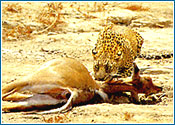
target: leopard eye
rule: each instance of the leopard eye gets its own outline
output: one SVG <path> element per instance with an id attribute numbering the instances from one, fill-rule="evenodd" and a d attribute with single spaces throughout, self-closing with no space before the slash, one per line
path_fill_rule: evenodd
<path id="1" fill-rule="evenodd" d="M 98 53 L 94 50 L 96 49 L 92 49 L 92 54 L 95 55 Z"/>
<path id="2" fill-rule="evenodd" d="M 95 71 L 98 71 L 99 70 L 99 66 L 97 65 L 95 65 L 94 68 Z"/>
<path id="3" fill-rule="evenodd" d="M 114 59 L 115 61 L 119 61 L 120 57 L 119 57 L 115 55 Z"/>
<path id="4" fill-rule="evenodd" d="M 120 51 L 116 54 L 119 56 L 123 55 L 122 54 L 122 52 Z"/>

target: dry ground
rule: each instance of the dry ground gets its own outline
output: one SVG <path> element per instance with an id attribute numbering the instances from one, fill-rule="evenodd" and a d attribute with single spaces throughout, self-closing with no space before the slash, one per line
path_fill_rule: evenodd
<path id="1" fill-rule="evenodd" d="M 2 58 L 2 86 L 11 82 L 19 78 L 27 75 L 36 70 L 40 65 L 49 60 L 64 56 L 72 57 L 80 61 L 92 72 L 93 59 L 91 55 L 91 51 L 97 39 L 98 33 L 108 22 L 130 26 L 139 32 L 145 40 L 142 52 L 153 54 L 159 54 L 162 52 L 169 52 L 173 53 L 174 44 L 173 15 L 173 10 L 174 2 L 107 2 L 70 2 L 58 3 L 36 2 L 2 2 L 2 46 L 1 50 Z M 173 96 L 174 78 L 173 70 L 174 62 L 173 58 L 156 60 L 147 60 L 139 58 L 136 61 L 139 67 L 153 66 L 153 69 L 145 71 L 144 74 L 149 75 L 153 78 L 154 83 L 163 86 L 163 90 L 166 94 L 165 98 L 159 103 L 152 105 L 136 105 L 131 103 L 111 104 L 107 103 L 97 104 L 92 104 L 74 107 L 71 111 L 65 114 L 34 115 L 25 115 L 22 113 L 2 113 L 2 123 L 41 123 L 50 122 L 73 123 L 173 123 L 174 116 L 173 107 L 174 109 Z"/>

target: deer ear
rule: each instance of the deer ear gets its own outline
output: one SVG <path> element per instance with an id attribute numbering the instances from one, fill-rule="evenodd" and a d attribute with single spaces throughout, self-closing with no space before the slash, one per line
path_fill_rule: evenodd
<path id="1" fill-rule="evenodd" d="M 140 71 L 138 67 L 134 61 L 133 64 L 133 73 L 132 77 L 133 81 L 135 79 L 140 79 Z"/>

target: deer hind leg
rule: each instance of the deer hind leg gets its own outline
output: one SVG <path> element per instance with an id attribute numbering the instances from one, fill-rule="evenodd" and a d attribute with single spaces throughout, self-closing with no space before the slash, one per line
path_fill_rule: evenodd
<path id="1" fill-rule="evenodd" d="M 71 94 L 69 98 L 66 103 L 67 104 L 65 104 L 61 107 L 54 109 L 46 111 L 36 113 L 38 114 L 42 114 L 55 113 L 59 113 L 65 111 L 66 111 L 71 108 L 72 108 L 74 99 L 77 97 L 77 92 L 75 91 L 73 91 L 68 88 L 67 88 Z"/>
<path id="2" fill-rule="evenodd" d="M 18 93 L 14 93 L 14 95 L 10 95 L 7 99 L 11 99 L 9 100 L 3 101 L 2 109 L 4 112 L 19 111 L 23 111 L 37 109 L 35 110 L 42 109 L 47 109 L 60 106 L 59 107 L 59 108 L 42 112 L 40 114 L 44 113 L 48 113 L 59 112 L 66 110 L 71 107 L 72 107 L 72 101 L 76 94 L 77 93 L 72 91 L 68 88 L 58 88 L 50 90 L 43 92 L 45 93 L 33 93 L 33 95 L 27 95 Z M 19 97 L 19 98 L 17 97 L 18 95 Z M 37 112 L 32 112 L 35 113 Z M 10 101 L 12 102 L 9 102 Z"/>
<path id="3" fill-rule="evenodd" d="M 60 104 L 61 106 L 61 104 L 66 102 L 66 99 L 56 99 L 47 94 L 37 94 L 28 96 L 28 97 L 24 94 L 26 98 L 25 99 L 19 98 L 14 98 L 17 99 L 23 99 L 21 100 L 13 100 L 12 102 L 10 101 L 3 101 L 2 104 L 3 104 L 2 106 L 2 110 L 5 112 L 22 111 L 34 110 L 35 108 L 35 110 L 47 108 L 49 106 Z M 13 96 L 17 96 L 20 94 L 16 94 Z M 19 96 L 22 97 L 22 95 Z M 13 97 L 12 95 L 11 97 Z"/>

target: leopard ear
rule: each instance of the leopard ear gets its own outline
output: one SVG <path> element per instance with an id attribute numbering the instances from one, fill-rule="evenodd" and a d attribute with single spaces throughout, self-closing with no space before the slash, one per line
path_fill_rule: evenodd
<path id="1" fill-rule="evenodd" d="M 133 73 L 132 77 L 133 81 L 135 79 L 140 79 L 140 71 L 138 67 L 134 61 L 133 64 Z"/>
<path id="2" fill-rule="evenodd" d="M 95 55 L 98 53 L 94 50 L 96 49 L 92 49 L 92 54 Z"/>

